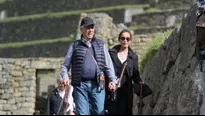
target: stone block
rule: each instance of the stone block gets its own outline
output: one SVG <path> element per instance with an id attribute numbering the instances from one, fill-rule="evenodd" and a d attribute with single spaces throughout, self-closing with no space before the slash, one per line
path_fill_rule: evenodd
<path id="1" fill-rule="evenodd" d="M 34 104 L 32 103 L 25 102 L 23 103 L 22 104 L 22 108 L 30 108 L 34 106 Z"/>
<path id="2" fill-rule="evenodd" d="M 25 100 L 25 97 L 18 97 L 15 99 L 16 103 L 22 103 L 23 102 L 24 104 Z"/>
<path id="3" fill-rule="evenodd" d="M 6 115 L 6 111 L 0 111 L 0 115 Z"/>
<path id="4" fill-rule="evenodd" d="M 12 115 L 12 112 L 8 111 L 7 110 L 6 115 Z"/>
<path id="5" fill-rule="evenodd" d="M 6 104 L 7 101 L 5 100 L 0 100 L 0 104 Z"/>
<path id="6" fill-rule="evenodd" d="M 19 92 L 22 92 L 22 95 L 24 95 L 24 93 L 29 91 L 27 87 L 21 87 L 20 89 L 19 87 Z"/>
<path id="7" fill-rule="evenodd" d="M 9 104 L 15 104 L 15 99 L 10 99 L 6 102 Z"/>
<path id="8" fill-rule="evenodd" d="M 27 97 L 35 97 L 36 94 L 33 92 L 22 92 L 22 96 Z"/>
<path id="9" fill-rule="evenodd" d="M 17 110 L 17 107 L 13 104 L 7 104 L 3 105 L 3 110 L 6 111 L 4 110 L 9 111 Z"/>
<path id="10" fill-rule="evenodd" d="M 26 115 L 25 110 L 23 108 L 22 110 L 20 109 L 18 110 L 16 110 L 12 112 L 14 116 L 15 115 Z"/>
<path id="11" fill-rule="evenodd" d="M 26 97 L 25 100 L 26 102 L 35 103 L 36 100 L 35 97 Z"/>
<path id="12" fill-rule="evenodd" d="M 11 96 L 10 95 L 9 93 L 6 93 L 2 95 L 1 98 L 2 99 L 7 99 Z"/>
<path id="13" fill-rule="evenodd" d="M 15 70 L 11 72 L 11 75 L 15 77 L 22 77 L 23 76 L 22 72 L 18 70 Z"/>
<path id="14" fill-rule="evenodd" d="M 4 110 L 3 109 L 3 104 L 0 104 L 0 111 Z"/>

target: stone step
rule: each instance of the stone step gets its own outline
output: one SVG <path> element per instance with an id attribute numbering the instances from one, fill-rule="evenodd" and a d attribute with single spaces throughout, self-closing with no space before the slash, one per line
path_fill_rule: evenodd
<path id="1" fill-rule="evenodd" d="M 30 15 L 35 14 L 48 13 L 53 12 L 72 11 L 85 9 L 89 9 L 92 8 L 92 9 L 96 8 L 113 6 L 124 5 L 143 4 L 147 4 L 149 0 L 108 0 L 10 0 L 0 4 L 0 11 L 6 11 L 8 17 L 19 16 Z"/>
<path id="2" fill-rule="evenodd" d="M 5 22 L 0 22 L 0 43 L 20 42 L 31 41 L 35 40 L 50 39 L 54 39 L 63 37 L 67 37 L 74 38 L 77 32 L 78 23 L 79 15 L 69 15 L 71 16 L 49 17 L 43 17 L 39 19 L 34 19 L 24 20 L 18 21 L 20 20 Z"/>
<path id="3" fill-rule="evenodd" d="M 138 26 L 138 25 L 146 27 L 153 26 L 168 26 L 168 27 L 180 24 L 184 15 L 189 11 L 187 10 L 191 7 L 186 7 L 188 8 L 178 9 L 170 9 L 159 11 L 151 12 L 147 12 L 139 14 L 132 16 L 132 23 L 126 25 L 130 26 L 128 27 L 132 26 L 136 26 L 134 25 Z"/>
<path id="4" fill-rule="evenodd" d="M 178 26 L 165 27 L 163 26 L 154 26 L 152 27 L 148 27 L 142 28 L 132 29 L 134 30 L 134 34 L 150 34 L 161 33 L 165 32 L 170 29 L 173 29 Z"/>

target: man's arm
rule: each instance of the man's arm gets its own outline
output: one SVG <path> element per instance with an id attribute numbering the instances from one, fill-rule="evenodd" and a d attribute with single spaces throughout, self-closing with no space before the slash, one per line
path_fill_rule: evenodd
<path id="1" fill-rule="evenodd" d="M 117 81 L 117 77 L 116 77 L 113 65 L 113 62 L 112 61 L 109 53 L 106 45 L 104 43 L 104 47 L 105 61 L 105 72 L 109 79 L 109 81 L 111 81 L 115 83 L 116 85 Z"/>
<path id="2" fill-rule="evenodd" d="M 70 66 L 73 52 L 73 47 L 74 43 L 71 43 L 71 45 L 69 47 L 65 58 L 64 61 L 61 66 L 60 74 L 63 78 L 64 79 L 68 79 L 69 77 L 68 73 L 70 69 Z"/>

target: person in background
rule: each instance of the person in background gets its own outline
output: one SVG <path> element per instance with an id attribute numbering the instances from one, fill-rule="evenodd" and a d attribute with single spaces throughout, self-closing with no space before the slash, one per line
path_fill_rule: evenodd
<path id="1" fill-rule="evenodd" d="M 205 62 L 205 1 L 203 0 L 198 0 L 196 6 L 197 6 L 196 9 L 196 30 L 197 34 L 196 41 L 196 56 L 197 58 L 200 62 L 200 69 L 203 73 L 205 70 L 204 66 Z"/>
<path id="2" fill-rule="evenodd" d="M 105 91 L 104 87 L 105 83 L 105 77 L 107 77 L 109 82 L 108 87 L 110 91 L 114 91 L 116 88 L 116 78 L 114 70 L 112 61 L 109 54 L 108 49 L 105 44 L 103 40 L 99 39 L 94 36 L 95 32 L 95 25 L 93 20 L 89 17 L 84 17 L 81 21 L 80 25 L 81 37 L 70 44 L 64 61 L 62 64 L 60 73 L 65 80 L 66 83 L 70 83 L 68 81 L 70 77 L 68 75 L 69 70 L 70 72 L 70 68 L 72 68 L 71 73 L 72 77 L 71 80 L 71 84 L 74 88 L 74 95 L 73 93 L 74 100 L 76 107 L 76 115 L 91 115 L 89 114 L 98 115 L 103 115 L 104 113 Z M 91 105 L 91 113 L 90 110 L 89 105 Z"/>
<path id="3" fill-rule="evenodd" d="M 138 68 L 138 55 L 134 53 L 132 49 L 131 50 L 130 45 L 132 42 L 132 35 L 130 31 L 126 29 L 123 29 L 119 34 L 118 39 L 120 43 L 109 50 L 110 55 L 112 59 L 116 75 L 117 75 L 118 79 L 119 79 L 123 69 L 124 64 L 125 66 L 125 69 L 123 74 L 121 82 L 120 81 L 121 87 L 119 88 L 117 88 L 116 100 L 115 101 L 111 101 L 110 99 L 106 102 L 109 102 L 106 104 L 108 108 L 108 114 L 111 115 L 115 115 L 113 114 L 120 115 L 131 115 L 133 114 L 132 110 L 133 110 L 133 86 L 133 82 L 136 83 L 142 82 L 141 81 L 141 80 Z M 106 92 L 110 95 L 112 93 L 108 92 Z M 125 65 L 126 62 L 127 65 Z"/>
<path id="4" fill-rule="evenodd" d="M 197 8 L 196 13 L 197 17 L 203 13 L 205 9 L 205 0 L 198 0 L 196 4 L 197 6 Z"/>
<path id="5" fill-rule="evenodd" d="M 58 84 L 56 88 L 52 91 L 49 94 L 47 100 L 47 104 L 46 115 L 65 115 L 65 113 L 68 115 L 74 115 L 75 103 L 74 103 L 72 94 L 73 92 L 73 88 L 70 84 L 68 90 L 68 99 L 65 100 L 65 93 L 66 93 L 65 91 L 66 87 L 63 79 L 61 75 L 60 74 L 57 78 L 57 84 Z M 68 104 L 66 109 L 65 110 L 66 104 L 65 106 L 66 102 Z M 66 112 L 63 111 L 67 110 L 66 111 Z"/>

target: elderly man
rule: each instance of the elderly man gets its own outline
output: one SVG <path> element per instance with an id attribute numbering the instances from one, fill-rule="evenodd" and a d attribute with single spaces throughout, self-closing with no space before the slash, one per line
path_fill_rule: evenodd
<path id="1" fill-rule="evenodd" d="M 71 65 L 72 67 L 71 73 L 72 75 L 72 79 L 71 83 L 74 88 L 74 99 L 76 106 L 76 114 L 79 115 L 87 115 L 91 114 L 98 115 L 103 115 L 104 113 L 105 90 L 104 88 L 105 82 L 106 79 L 103 77 L 107 77 L 109 82 L 108 87 L 110 91 L 115 90 L 116 82 L 116 77 L 114 71 L 113 64 L 109 54 L 106 45 L 103 40 L 98 39 L 94 36 L 95 30 L 95 25 L 92 19 L 88 17 L 84 17 L 82 20 L 80 25 L 81 37 L 79 40 L 75 40 L 69 47 L 64 61 L 61 68 L 61 74 L 63 78 L 68 80 L 68 70 L 69 72 Z M 89 109 L 89 101 L 92 108 L 91 109 L 92 113 Z"/>
<path id="2" fill-rule="evenodd" d="M 66 115 L 64 114 L 70 115 L 74 115 L 74 110 L 75 104 L 74 104 L 72 95 L 73 91 L 73 87 L 70 85 L 67 89 L 66 87 L 63 78 L 59 75 L 57 78 L 57 82 L 58 86 L 52 91 L 51 90 L 51 94 L 50 92 L 47 99 L 47 106 L 46 115 Z"/>

